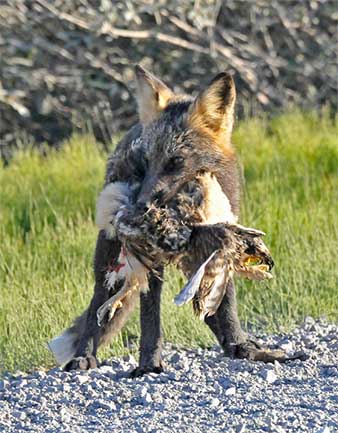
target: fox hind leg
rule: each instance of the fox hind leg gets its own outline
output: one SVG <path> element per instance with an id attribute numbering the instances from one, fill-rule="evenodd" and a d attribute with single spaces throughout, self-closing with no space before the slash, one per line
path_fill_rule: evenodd
<path id="1" fill-rule="evenodd" d="M 232 357 L 232 358 L 236 356 L 236 347 L 246 342 L 247 337 L 242 328 L 238 317 L 237 308 L 236 293 L 234 284 L 232 280 L 228 280 L 227 286 L 224 297 L 217 311 L 214 315 L 205 317 L 205 321 L 215 335 L 219 343 L 222 347 L 226 356 Z"/>
<path id="2" fill-rule="evenodd" d="M 304 360 L 306 358 L 303 352 L 299 352 L 289 357 L 283 350 L 274 350 L 261 346 L 254 341 L 242 330 L 238 316 L 237 309 L 236 292 L 233 280 L 229 280 L 225 294 L 220 306 L 215 315 L 206 317 L 205 321 L 215 335 L 224 351 L 225 355 L 232 358 L 245 359 L 256 361 L 262 361 L 266 363 L 274 362 L 276 360 L 280 362 L 284 362 L 296 359 Z"/>

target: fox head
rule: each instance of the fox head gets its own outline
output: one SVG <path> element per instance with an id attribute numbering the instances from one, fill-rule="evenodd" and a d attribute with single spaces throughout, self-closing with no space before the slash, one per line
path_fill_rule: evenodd
<path id="1" fill-rule="evenodd" d="M 167 85 L 140 66 L 136 66 L 137 102 L 140 122 L 142 126 L 142 140 L 145 151 L 145 157 L 143 163 L 144 177 L 138 199 L 138 205 L 143 206 L 154 201 L 163 204 L 171 198 L 180 188 L 184 184 L 200 173 L 209 172 L 221 179 L 227 172 L 233 171 L 236 164 L 234 152 L 231 143 L 231 136 L 234 118 L 234 108 L 236 96 L 235 85 L 232 77 L 228 73 L 224 72 L 217 75 L 206 88 L 201 91 L 196 98 L 184 95 L 176 95 Z"/>

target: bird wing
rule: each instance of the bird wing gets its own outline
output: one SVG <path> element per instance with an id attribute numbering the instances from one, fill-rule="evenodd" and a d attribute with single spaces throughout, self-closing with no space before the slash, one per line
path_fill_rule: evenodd
<path id="1" fill-rule="evenodd" d="M 227 283 L 230 277 L 229 273 L 225 265 L 220 272 L 216 276 L 210 289 L 210 291 L 204 302 L 203 309 L 199 315 L 202 320 L 207 316 L 211 316 L 215 314 L 224 297 L 227 286 Z"/>
<path id="2" fill-rule="evenodd" d="M 192 300 L 198 291 L 200 287 L 200 285 L 205 273 L 206 267 L 216 254 L 217 250 L 216 250 L 207 258 L 193 275 L 175 298 L 174 301 L 176 305 L 180 306 L 187 303 Z"/>

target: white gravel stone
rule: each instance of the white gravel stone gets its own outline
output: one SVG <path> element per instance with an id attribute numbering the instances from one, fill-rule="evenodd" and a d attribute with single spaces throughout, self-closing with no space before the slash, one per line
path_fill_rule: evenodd
<path id="1" fill-rule="evenodd" d="M 9 382 L 8 380 L 4 379 L 2 380 L 0 380 L 0 391 L 2 391 L 8 386 Z"/>
<path id="2" fill-rule="evenodd" d="M 244 424 L 240 424 L 236 426 L 236 433 L 245 433 L 246 431 L 246 425 Z"/>
<path id="3" fill-rule="evenodd" d="M 332 433 L 332 432 L 328 426 L 324 426 L 317 430 L 316 431 L 315 433 Z"/>
<path id="4" fill-rule="evenodd" d="M 279 344 L 279 349 L 280 348 L 286 352 L 286 353 L 290 353 L 293 352 L 294 348 L 293 342 L 289 340 L 287 340 Z"/>
<path id="5" fill-rule="evenodd" d="M 152 395 L 151 397 L 150 393 L 146 393 L 145 395 L 140 398 L 140 402 L 144 405 L 148 405 L 148 404 L 152 403 L 153 399 L 152 401 Z"/>
<path id="6" fill-rule="evenodd" d="M 267 382 L 272 384 L 273 383 L 278 379 L 278 377 L 274 371 L 270 369 L 263 369 L 260 374 L 263 379 Z"/>
<path id="7" fill-rule="evenodd" d="M 25 420 L 27 416 L 26 413 L 19 411 L 15 410 L 12 414 L 13 417 L 20 420 Z"/>
<path id="8" fill-rule="evenodd" d="M 116 406 L 114 402 L 100 402 L 99 407 L 106 410 L 112 411 L 116 411 Z"/>
<path id="9" fill-rule="evenodd" d="M 137 388 L 136 387 L 135 394 L 138 397 L 143 397 L 148 393 L 148 389 L 147 386 L 141 386 Z"/>
<path id="10" fill-rule="evenodd" d="M 210 407 L 216 408 L 217 407 L 221 404 L 221 401 L 217 398 L 212 398 L 210 402 Z"/>
<path id="11" fill-rule="evenodd" d="M 88 382 L 89 378 L 89 376 L 85 375 L 80 375 L 76 377 L 76 382 L 81 385 L 87 382 Z"/>
<path id="12" fill-rule="evenodd" d="M 230 396 L 235 395 L 236 393 L 236 387 L 230 387 L 226 389 L 225 394 L 225 395 Z"/>

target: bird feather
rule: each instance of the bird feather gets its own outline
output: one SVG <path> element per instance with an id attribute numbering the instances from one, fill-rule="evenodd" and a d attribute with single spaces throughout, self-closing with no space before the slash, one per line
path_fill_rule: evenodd
<path id="1" fill-rule="evenodd" d="M 217 251 L 214 251 L 202 264 L 198 269 L 194 275 L 189 279 L 187 283 L 182 289 L 179 294 L 175 297 L 174 301 L 177 306 L 180 306 L 187 303 L 192 300 L 200 288 L 201 282 L 205 274 L 206 267 L 215 255 Z"/>

